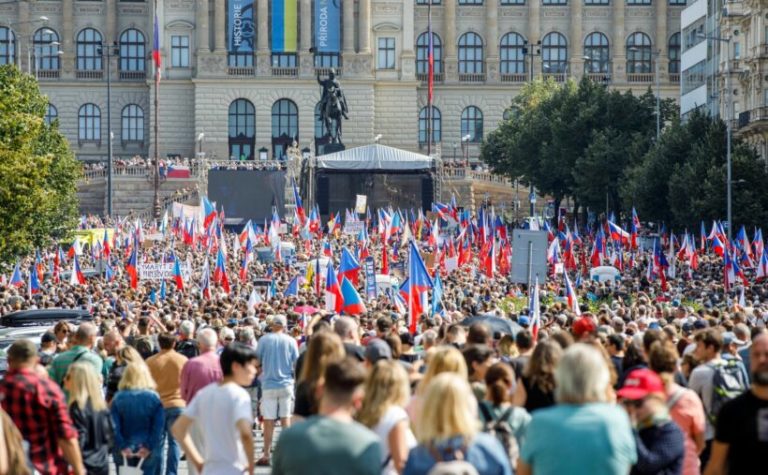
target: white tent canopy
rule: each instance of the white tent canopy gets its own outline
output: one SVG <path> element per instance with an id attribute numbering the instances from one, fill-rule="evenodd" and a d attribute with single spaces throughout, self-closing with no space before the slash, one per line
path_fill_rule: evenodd
<path id="1" fill-rule="evenodd" d="M 317 167 L 321 169 L 334 170 L 387 170 L 394 171 L 431 169 L 434 160 L 429 156 L 415 153 L 377 144 L 372 144 L 317 157 Z"/>

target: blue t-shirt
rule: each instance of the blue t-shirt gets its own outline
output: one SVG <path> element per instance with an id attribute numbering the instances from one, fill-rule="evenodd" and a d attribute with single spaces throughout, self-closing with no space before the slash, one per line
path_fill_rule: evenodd
<path id="1" fill-rule="evenodd" d="M 295 340 L 286 334 L 280 333 L 270 333 L 258 340 L 257 354 L 262 370 L 261 382 L 264 390 L 280 389 L 292 386 L 294 383 L 294 366 L 299 355 L 298 348 Z"/>
<path id="2" fill-rule="evenodd" d="M 510 465 L 509 459 L 501 443 L 494 437 L 485 433 L 478 433 L 467 446 L 463 458 L 476 469 L 480 475 L 512 475 L 513 471 Z M 420 444 L 410 451 L 404 470 L 402 475 L 417 475 L 426 474 L 437 462 L 427 446 Z M 454 453 L 455 449 L 462 446 L 463 440 L 460 436 L 438 443 L 436 448 L 442 455 L 444 461 L 454 460 Z"/>
<path id="3" fill-rule="evenodd" d="M 561 404 L 534 412 L 521 448 L 521 459 L 532 467 L 533 473 L 540 475 L 559 475 L 565 473 L 572 475 L 626 475 L 637 460 L 637 453 L 634 435 L 629 419 L 625 411 L 619 406 L 605 403 L 591 403 L 582 405 Z"/>

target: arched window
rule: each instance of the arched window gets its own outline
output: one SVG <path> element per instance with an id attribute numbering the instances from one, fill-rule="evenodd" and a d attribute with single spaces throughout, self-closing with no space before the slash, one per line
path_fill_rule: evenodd
<path id="1" fill-rule="evenodd" d="M 633 74 L 642 73 L 649 73 L 653 72 L 652 67 L 652 58 L 651 41 L 648 35 L 641 32 L 636 32 L 628 37 L 626 46 L 627 52 L 627 65 L 626 67 L 627 73 Z"/>
<path id="2" fill-rule="evenodd" d="M 431 142 L 435 144 L 441 142 L 441 113 L 439 109 L 432 105 L 431 114 L 431 135 L 432 139 Z M 428 107 L 423 107 L 419 114 L 419 144 L 427 144 L 428 131 L 427 129 L 429 121 L 428 114 Z"/>
<path id="3" fill-rule="evenodd" d="M 46 124 L 50 125 L 55 121 L 58 119 L 58 110 L 53 104 L 49 103 L 47 109 L 45 117 L 45 120 Z"/>
<path id="4" fill-rule="evenodd" d="M 298 141 L 298 109 L 295 103 L 288 99 L 280 99 L 273 104 L 272 109 L 272 148 L 273 158 L 278 159 L 284 159 L 287 148 L 291 145 L 294 140 Z"/>
<path id="5" fill-rule="evenodd" d="M 526 73 L 524 47 L 525 49 L 525 39 L 519 34 L 512 32 L 503 35 L 500 44 L 500 74 L 522 74 Z"/>
<path id="6" fill-rule="evenodd" d="M 86 28 L 79 32 L 76 39 L 77 63 L 77 70 L 85 71 L 88 70 L 94 70 L 98 71 L 102 70 L 102 57 L 99 51 L 102 43 L 102 36 L 97 30 L 90 28 Z"/>
<path id="7" fill-rule="evenodd" d="M 0 65 L 12 64 L 15 63 L 16 53 L 16 41 L 14 32 L 10 28 L 4 27 L 0 27 Z"/>
<path id="8" fill-rule="evenodd" d="M 458 45 L 459 74 L 480 74 L 484 72 L 484 51 L 482 38 L 477 33 L 469 32 L 462 35 L 459 40 Z"/>
<path id="9" fill-rule="evenodd" d="M 542 66 L 544 74 L 563 74 L 567 72 L 568 50 L 566 38 L 561 34 L 557 32 L 551 32 L 545 36 L 542 42 Z"/>
<path id="10" fill-rule="evenodd" d="M 605 34 L 598 32 L 593 32 L 587 36 L 584 42 L 585 72 L 590 73 L 609 73 L 609 68 L 610 54 L 608 38 Z"/>
<path id="11" fill-rule="evenodd" d="M 145 47 L 145 38 L 142 32 L 136 29 L 128 29 L 121 34 L 119 43 L 120 55 L 120 71 L 124 71 L 145 72 L 145 60 L 146 56 Z"/>
<path id="12" fill-rule="evenodd" d="M 482 141 L 483 137 L 483 115 L 480 109 L 474 106 L 469 106 L 462 111 L 461 118 L 461 134 L 462 138 L 469 135 L 469 142 L 473 142 L 478 143 Z"/>
<path id="13" fill-rule="evenodd" d="M 681 36 L 679 32 L 672 35 L 669 40 L 668 45 L 668 53 L 669 63 L 668 72 L 671 74 L 680 74 L 681 44 Z"/>
<path id="14" fill-rule="evenodd" d="M 255 109 L 252 103 L 245 99 L 237 99 L 230 104 L 229 108 L 228 119 L 229 157 L 237 160 L 244 159 L 252 160 L 254 156 L 255 132 Z"/>
<path id="15" fill-rule="evenodd" d="M 122 132 L 121 136 L 123 141 L 142 142 L 144 141 L 144 113 L 141 107 L 135 104 L 129 104 L 123 108 L 121 118 L 121 126 Z"/>
<path id="16" fill-rule="evenodd" d="M 101 141 L 101 120 L 100 109 L 96 104 L 88 103 L 81 106 L 79 110 L 78 117 L 79 121 L 78 126 L 78 139 L 81 141 Z"/>
<path id="17" fill-rule="evenodd" d="M 428 32 L 423 32 L 417 39 L 416 48 L 417 46 L 416 55 L 417 53 L 416 63 L 418 75 L 428 75 L 428 63 L 429 41 Z M 433 42 L 434 74 L 440 74 L 443 72 L 442 49 L 442 42 L 440 37 L 432 31 Z"/>
<path id="18" fill-rule="evenodd" d="M 59 36 L 56 31 L 49 28 L 41 28 L 34 33 L 33 40 L 33 45 L 35 60 L 35 68 L 38 70 L 55 71 L 60 69 L 60 65 L 59 50 L 60 46 L 59 41 Z"/>

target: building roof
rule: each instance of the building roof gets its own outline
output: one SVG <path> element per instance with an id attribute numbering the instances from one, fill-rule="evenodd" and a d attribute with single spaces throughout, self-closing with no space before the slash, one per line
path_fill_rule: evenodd
<path id="1" fill-rule="evenodd" d="M 371 144 L 317 157 L 317 167 L 321 169 L 334 170 L 387 170 L 394 171 L 431 169 L 434 160 L 429 156 L 403 150 L 378 144 Z"/>

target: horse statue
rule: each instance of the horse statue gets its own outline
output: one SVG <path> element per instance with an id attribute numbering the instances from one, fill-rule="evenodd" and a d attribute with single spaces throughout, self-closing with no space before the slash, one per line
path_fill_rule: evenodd
<path id="1" fill-rule="evenodd" d="M 318 72 L 317 80 L 323 89 L 320 104 L 320 112 L 321 118 L 326 130 L 330 137 L 332 143 L 340 144 L 342 136 L 342 117 L 348 120 L 346 99 L 338 81 L 335 78 L 335 72 L 332 68 L 327 79 L 321 80 Z"/>

